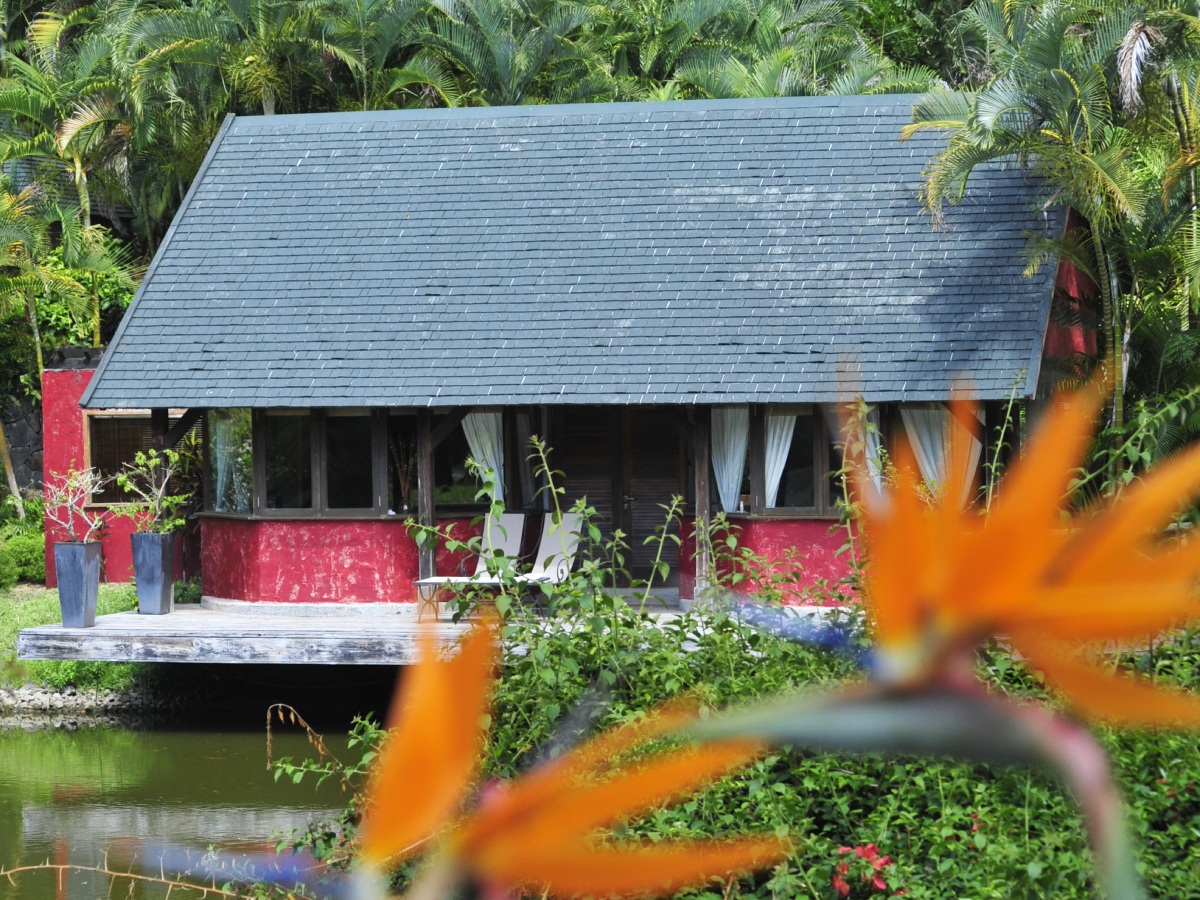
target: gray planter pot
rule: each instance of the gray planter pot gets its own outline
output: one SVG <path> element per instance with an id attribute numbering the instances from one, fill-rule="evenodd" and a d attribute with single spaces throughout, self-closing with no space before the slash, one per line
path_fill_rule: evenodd
<path id="1" fill-rule="evenodd" d="M 173 583 L 172 579 L 174 534 L 169 533 L 131 533 L 132 550 L 139 614 L 160 615 L 170 613 L 173 607 Z"/>
<path id="2" fill-rule="evenodd" d="M 95 625 L 102 550 L 101 542 L 56 542 L 54 546 L 54 556 L 63 626 L 75 628 L 90 627 Z"/>

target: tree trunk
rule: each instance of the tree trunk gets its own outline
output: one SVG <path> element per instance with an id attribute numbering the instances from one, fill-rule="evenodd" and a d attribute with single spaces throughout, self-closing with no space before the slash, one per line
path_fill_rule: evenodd
<path id="1" fill-rule="evenodd" d="M 10 453 L 9 444 L 2 420 L 0 418 L 0 461 L 3 465 L 8 488 L 13 499 L 18 518 L 23 521 L 26 517 L 23 500 L 16 479 Z"/>
<path id="2" fill-rule="evenodd" d="M 1166 94 L 1169 100 L 1181 154 L 1192 152 L 1191 123 L 1187 114 L 1187 98 L 1183 96 L 1185 89 L 1180 83 L 1176 72 L 1172 71 L 1165 81 Z M 1197 209 L 1197 190 L 1195 169 L 1188 172 L 1188 205 L 1189 213 L 1188 236 L 1192 258 L 1196 257 L 1197 248 L 1200 244 L 1200 220 Z M 1200 327 L 1200 284 L 1188 274 L 1184 285 L 1187 307 L 1183 324 L 1191 331 Z"/>
<path id="3" fill-rule="evenodd" d="M 91 311 L 92 323 L 92 346 L 98 349 L 101 345 L 101 318 L 100 299 L 98 293 L 98 276 L 93 272 L 90 277 L 91 279 L 91 291 L 92 307 Z"/>
<path id="4" fill-rule="evenodd" d="M 264 91 L 262 99 L 263 113 L 269 116 L 275 114 L 276 99 L 273 90 L 268 86 Z"/>
<path id="5" fill-rule="evenodd" d="M 86 171 L 83 166 L 81 157 L 77 155 L 73 157 L 73 175 L 79 197 L 82 219 L 84 227 L 90 227 L 92 223 L 91 214 L 90 193 Z"/>
<path id="6" fill-rule="evenodd" d="M 38 323 L 36 298 L 32 290 L 26 289 L 26 316 L 31 328 L 35 346 L 38 378 L 38 384 L 40 389 L 44 368 L 43 354 L 40 336 L 40 329 Z"/>
<path id="7" fill-rule="evenodd" d="M 1112 381 L 1112 400 L 1113 426 L 1120 427 L 1123 423 L 1123 331 L 1119 328 L 1117 310 L 1117 298 L 1114 293 L 1111 264 L 1104 241 L 1093 232 L 1097 271 L 1097 279 L 1102 301 L 1102 326 L 1110 377 Z"/>

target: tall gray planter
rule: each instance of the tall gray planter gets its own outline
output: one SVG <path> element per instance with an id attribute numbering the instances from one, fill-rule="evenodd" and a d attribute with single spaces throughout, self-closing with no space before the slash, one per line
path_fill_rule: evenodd
<path id="1" fill-rule="evenodd" d="M 173 586 L 172 575 L 174 556 L 174 535 L 170 533 L 132 533 L 131 538 L 134 569 L 138 601 L 138 610 L 140 614 L 160 615 L 170 613 L 173 607 Z"/>
<path id="2" fill-rule="evenodd" d="M 56 542 L 54 546 L 54 556 L 63 626 L 77 628 L 95 626 L 102 546 L 99 541 L 88 542 Z"/>

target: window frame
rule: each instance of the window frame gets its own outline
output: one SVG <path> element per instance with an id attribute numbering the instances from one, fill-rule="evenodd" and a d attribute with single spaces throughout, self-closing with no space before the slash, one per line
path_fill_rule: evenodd
<path id="1" fill-rule="evenodd" d="M 326 519 L 399 518 L 388 514 L 386 503 L 386 410 L 375 408 L 361 408 L 371 420 L 371 493 L 374 502 L 371 507 L 355 508 L 328 508 L 327 459 L 326 446 L 330 421 L 345 417 L 337 414 L 342 408 L 286 408 L 252 409 L 253 453 L 253 489 L 252 516 L 270 519 Z M 309 447 L 312 507 L 279 508 L 266 506 L 266 421 L 271 414 L 307 414 L 310 418 Z M 244 518 L 240 513 L 214 513 Z M 347 409 L 357 417 L 360 408 Z"/>
<path id="2" fill-rule="evenodd" d="M 92 430 L 92 422 L 97 419 L 109 420 L 120 419 L 146 419 L 149 423 L 152 419 L 153 410 L 147 408 L 113 410 L 107 409 L 83 409 L 83 430 L 84 468 L 94 468 Z M 92 499 L 85 506 L 89 509 L 116 509 L 130 507 L 137 504 L 135 500 L 121 501 L 99 501 Z M 168 428 L 174 425 L 188 412 L 184 408 L 169 408 L 168 413 Z M 130 458 L 129 463 L 135 462 Z"/>
<path id="3" fill-rule="evenodd" d="M 816 403 L 789 404 L 755 405 L 750 408 L 750 438 L 748 452 L 750 460 L 751 504 L 748 511 L 752 516 L 763 518 L 788 518 L 833 519 L 839 516 L 835 499 L 830 488 L 832 438 L 822 410 Z M 813 436 L 814 507 L 765 507 L 766 483 L 766 418 L 772 414 L 810 415 L 814 421 Z"/>

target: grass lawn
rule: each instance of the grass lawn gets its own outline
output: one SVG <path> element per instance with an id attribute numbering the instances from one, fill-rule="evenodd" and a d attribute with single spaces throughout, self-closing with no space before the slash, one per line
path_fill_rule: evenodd
<path id="1" fill-rule="evenodd" d="M 57 591 L 39 585 L 19 584 L 0 593 L 0 684 L 20 684 L 26 681 L 57 688 L 72 684 L 81 689 L 105 689 L 120 690 L 130 687 L 136 679 L 136 664 L 71 661 L 17 661 L 16 656 L 16 640 L 19 629 L 61 621 Z M 113 585 L 101 584 L 99 593 L 98 615 L 133 609 L 136 605 L 136 596 L 132 584 Z"/>

